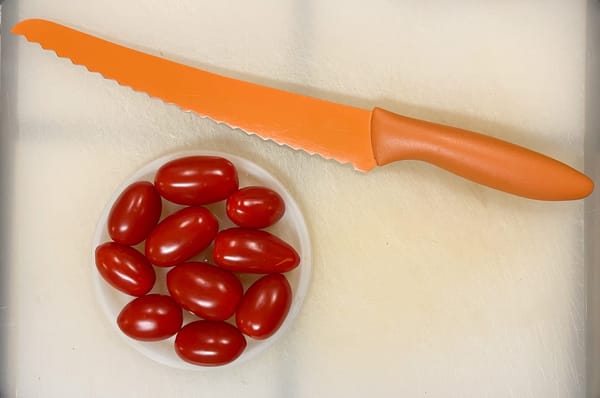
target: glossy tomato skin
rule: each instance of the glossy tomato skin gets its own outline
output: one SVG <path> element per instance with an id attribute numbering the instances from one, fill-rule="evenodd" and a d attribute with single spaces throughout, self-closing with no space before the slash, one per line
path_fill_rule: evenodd
<path id="1" fill-rule="evenodd" d="M 217 366 L 224 365 L 233 361 L 239 357 L 245 349 L 247 344 L 245 339 L 241 332 L 231 325 L 225 322 L 200 320 L 185 325 L 177 335 L 175 342 L 175 352 L 184 360 L 195 365 L 208 366 Z"/>
<path id="2" fill-rule="evenodd" d="M 160 195 L 172 202 L 184 205 L 202 205 L 226 199 L 229 195 L 237 190 L 239 183 L 236 168 L 229 160 L 220 157 L 210 156 L 189 156 L 171 161 L 162 166 L 157 172 L 155 178 L 155 185 Z"/>
<path id="3" fill-rule="evenodd" d="M 141 296 L 149 292 L 154 285 L 156 277 L 154 269 L 148 260 L 142 254 L 132 247 L 113 242 L 107 242 L 97 247 L 95 251 L 95 260 L 96 266 L 100 274 L 110 285 L 124 293 L 134 296 Z"/>
<path id="4" fill-rule="evenodd" d="M 161 197 L 154 187 L 152 183 L 145 181 L 139 181 L 128 186 L 121 194 L 112 206 L 107 222 L 109 235 L 116 242 L 127 245 L 136 245 L 145 239 L 159 220 L 161 214 L 162 206 Z"/>
<path id="5" fill-rule="evenodd" d="M 228 217 L 236 224 L 241 227 L 248 228 L 265 228 L 272 225 L 280 219 L 284 215 L 285 209 L 285 203 L 279 194 L 272 190 L 265 187 L 255 186 L 249 186 L 241 189 L 235 192 L 227 199 L 226 210 Z"/>
<path id="6" fill-rule="evenodd" d="M 153 230 L 147 238 L 145 246 L 145 256 L 155 265 L 161 267 L 169 267 L 185 261 L 199 253 L 210 245 L 218 231 L 218 221 L 209 210 L 203 207 L 188 207 L 180 210 L 163 219 Z"/>
<path id="7" fill-rule="evenodd" d="M 300 261 L 300 257 L 293 247 L 277 237 L 265 231 L 259 230 L 239 228 L 232 228 L 220 232 L 215 239 L 213 258 L 216 264 L 223 268 L 233 272 L 250 273 L 278 273 L 287 272 L 297 267 Z"/>
<path id="8" fill-rule="evenodd" d="M 236 316 L 236 324 L 239 330 L 244 334 L 258 340 L 266 339 L 275 333 L 280 327 L 288 313 L 292 302 L 292 292 L 291 287 L 285 276 L 278 274 L 271 274 L 263 277 L 255 282 L 246 292 L 239 306 Z"/>
<path id="9" fill-rule="evenodd" d="M 190 262 L 177 265 L 167 273 L 167 286 L 171 296 L 183 309 L 191 312 L 201 318 L 208 320 L 226 320 L 234 314 L 243 294 L 243 286 L 239 279 L 230 272 L 206 263 L 196 262 Z"/>
<path id="10" fill-rule="evenodd" d="M 125 306 L 120 313 L 117 319 L 117 323 L 120 329 L 128 336 L 134 339 L 142 341 L 156 341 L 165 339 L 170 337 L 177 333 L 181 328 L 183 320 L 182 310 L 176 302 L 169 296 L 156 294 L 152 294 L 136 298 Z"/>

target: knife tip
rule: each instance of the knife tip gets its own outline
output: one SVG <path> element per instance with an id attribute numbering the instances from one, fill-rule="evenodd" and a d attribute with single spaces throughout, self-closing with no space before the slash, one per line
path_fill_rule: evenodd
<path id="1" fill-rule="evenodd" d="M 27 19 L 20 21 L 15 25 L 13 27 L 10 31 L 14 34 L 20 35 L 24 35 L 29 32 L 34 28 L 47 24 L 52 23 L 52 22 L 46 20 L 35 18 Z"/>

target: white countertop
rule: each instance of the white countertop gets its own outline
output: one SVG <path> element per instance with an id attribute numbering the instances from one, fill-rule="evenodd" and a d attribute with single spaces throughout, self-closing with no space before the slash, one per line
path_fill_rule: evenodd
<path id="1" fill-rule="evenodd" d="M 9 340 L 12 351 L 8 393 L 24 397 L 368 397 L 582 397 L 584 385 L 584 306 L 582 202 L 548 203 L 526 200 L 484 188 L 424 164 L 405 161 L 363 174 L 344 166 L 251 137 L 107 81 L 22 39 L 3 33 L 4 92 L 11 100 L 4 125 L 11 128 L 13 163 Z M 129 2 L 124 1 L 10 0 L 3 5 L 3 27 L 25 18 L 37 17 L 55 20 L 149 52 L 229 75 L 363 107 L 382 106 L 396 112 L 476 130 L 538 150 L 582 168 L 585 101 L 585 0 L 519 1 L 300 1 L 213 2 L 188 0 Z M 104 317 L 92 293 L 91 239 L 98 216 L 114 189 L 139 166 L 170 151 L 184 148 L 219 150 L 247 157 L 271 171 L 289 187 L 307 217 L 314 250 L 313 277 L 305 304 L 294 327 L 267 352 L 248 363 L 225 371 L 195 372 L 175 370 L 153 363 L 125 344 Z"/>

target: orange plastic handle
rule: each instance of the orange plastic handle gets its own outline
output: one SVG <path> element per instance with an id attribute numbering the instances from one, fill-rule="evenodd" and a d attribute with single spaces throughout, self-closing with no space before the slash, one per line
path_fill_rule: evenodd
<path id="1" fill-rule="evenodd" d="M 402 116 L 376 107 L 372 112 L 371 129 L 374 155 L 378 165 L 382 165 L 399 160 L 421 160 L 435 165 L 463 177 L 487 186 L 524 197 L 541 200 L 571 200 L 584 198 L 594 190 L 594 183 L 590 178 L 565 164 L 533 151 L 498 139 L 465 130 Z"/>

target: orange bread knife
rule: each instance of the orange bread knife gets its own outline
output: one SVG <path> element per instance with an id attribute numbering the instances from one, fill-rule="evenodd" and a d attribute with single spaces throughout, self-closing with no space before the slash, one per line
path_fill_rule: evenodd
<path id="1" fill-rule="evenodd" d="M 29 19 L 19 23 L 11 30 L 72 61 L 119 83 L 212 119 L 267 139 L 344 163 L 352 163 L 357 170 L 365 171 L 399 160 L 421 160 L 435 165 L 468 179 L 493 188 L 532 199 L 547 200 L 570 200 L 584 198 L 592 192 L 594 184 L 588 177 L 565 164 L 551 158 L 516 145 L 474 132 L 402 116 L 379 108 L 368 110 L 321 100 L 215 74 L 125 47 L 78 31 L 53 22 L 39 19 Z"/>

